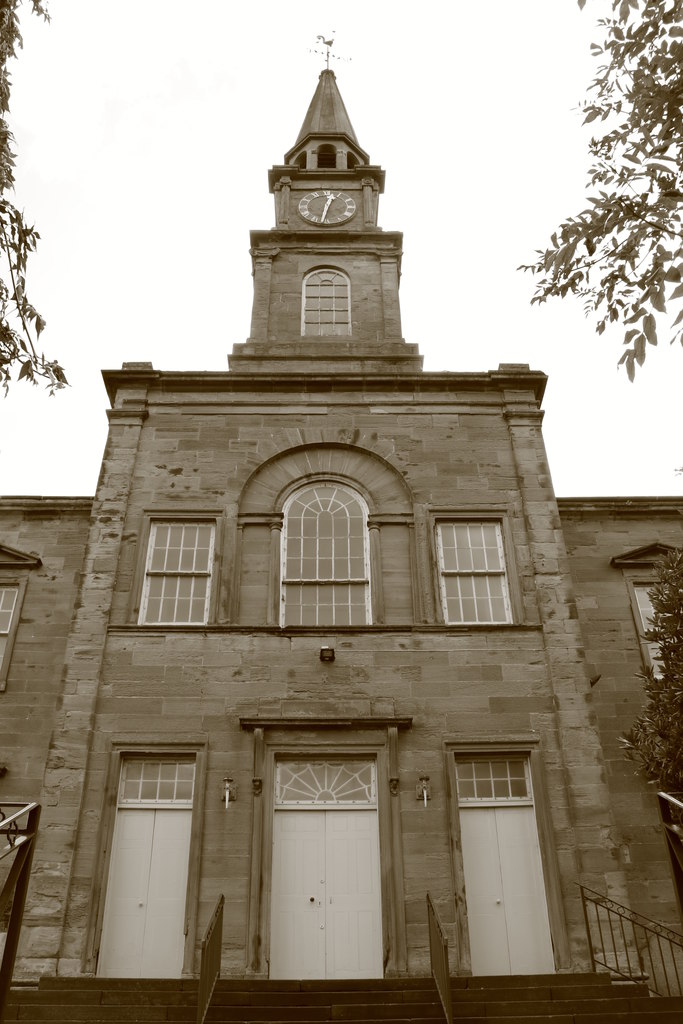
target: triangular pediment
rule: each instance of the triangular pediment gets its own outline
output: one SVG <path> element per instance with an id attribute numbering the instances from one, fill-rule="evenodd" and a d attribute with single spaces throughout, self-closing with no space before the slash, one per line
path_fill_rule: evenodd
<path id="1" fill-rule="evenodd" d="M 36 568 L 42 565 L 42 561 L 37 554 L 24 552 L 10 547 L 6 545 L 0 544 L 0 569 L 4 570 L 29 569 Z"/>
<path id="2" fill-rule="evenodd" d="M 631 567 L 650 566 L 657 561 L 676 549 L 674 546 L 657 542 L 649 544 L 623 553 L 623 554 L 615 556 L 611 559 L 611 564 L 616 567 L 622 568 Z"/>

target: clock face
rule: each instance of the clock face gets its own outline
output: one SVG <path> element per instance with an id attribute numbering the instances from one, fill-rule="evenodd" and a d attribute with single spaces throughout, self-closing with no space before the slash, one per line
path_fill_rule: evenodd
<path id="1" fill-rule="evenodd" d="M 356 205 L 354 200 L 344 192 L 325 189 L 321 189 L 307 194 L 300 200 L 298 208 L 301 216 L 312 223 L 324 226 L 342 223 L 350 219 L 356 213 Z"/>

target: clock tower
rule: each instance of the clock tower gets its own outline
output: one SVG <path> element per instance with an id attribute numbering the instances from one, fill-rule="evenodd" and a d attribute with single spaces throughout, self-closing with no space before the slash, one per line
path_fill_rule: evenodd
<path id="1" fill-rule="evenodd" d="M 360 146 L 337 85 L 334 71 L 323 70 L 294 147 L 269 171 L 269 186 L 275 201 L 275 227 L 251 232 L 254 292 L 250 337 L 244 345 L 235 345 L 228 364 L 235 373 L 360 372 L 418 373 L 422 367 L 417 347 L 402 340 L 399 295 L 402 234 L 378 227 L 378 199 L 384 189 L 385 173 Z"/>

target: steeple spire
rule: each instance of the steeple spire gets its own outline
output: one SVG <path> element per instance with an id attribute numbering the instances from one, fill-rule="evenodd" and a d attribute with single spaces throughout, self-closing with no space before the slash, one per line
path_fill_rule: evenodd
<path id="1" fill-rule="evenodd" d="M 326 146 L 339 153 L 343 167 L 370 164 L 369 156 L 360 146 L 339 90 L 334 72 L 325 68 L 320 74 L 318 84 L 305 117 L 294 147 L 284 155 L 285 163 L 290 164 L 295 163 L 302 167 L 314 167 L 321 166 L 320 162 L 311 158 L 311 154 L 316 154 L 321 146 Z"/>
<path id="2" fill-rule="evenodd" d="M 332 70 L 326 69 L 321 72 L 316 90 L 310 104 L 296 142 L 296 146 L 310 134 L 320 134 L 345 135 L 358 145 L 358 141 L 336 82 L 336 76 Z"/>

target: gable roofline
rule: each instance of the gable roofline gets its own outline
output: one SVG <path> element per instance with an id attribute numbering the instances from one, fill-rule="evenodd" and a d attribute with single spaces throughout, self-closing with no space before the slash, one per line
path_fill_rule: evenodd
<path id="1" fill-rule="evenodd" d="M 0 543 L 0 569 L 7 570 L 7 569 L 32 568 L 36 568 L 42 566 L 42 560 L 36 553 L 27 553 Z"/>
<path id="2" fill-rule="evenodd" d="M 615 556 L 610 560 L 610 564 L 615 567 L 623 567 L 650 566 L 659 559 L 676 550 L 676 546 L 659 542 L 654 542 Z"/>

